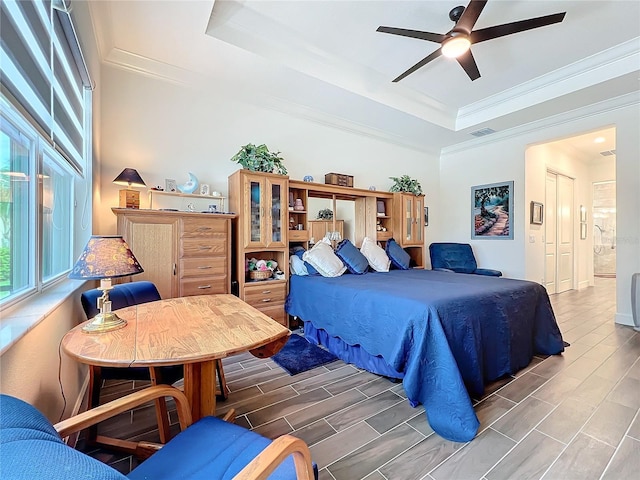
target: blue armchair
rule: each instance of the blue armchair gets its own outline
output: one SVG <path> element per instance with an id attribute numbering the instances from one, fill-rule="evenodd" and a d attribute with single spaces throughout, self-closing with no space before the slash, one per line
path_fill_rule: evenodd
<path id="1" fill-rule="evenodd" d="M 449 271 L 459 273 L 475 274 L 498 277 L 502 277 L 502 272 L 497 270 L 478 268 L 475 257 L 472 250 L 471 245 L 458 243 L 432 243 L 429 248 L 432 269 L 440 271 Z"/>
<path id="2" fill-rule="evenodd" d="M 247 480 L 268 478 L 272 480 L 310 480 L 317 477 L 317 469 L 312 465 L 309 449 L 303 441 L 293 436 L 284 435 L 272 441 L 242 427 L 214 417 L 205 417 L 191 425 L 191 413 L 186 396 L 176 388 L 164 385 L 158 385 L 141 390 L 53 425 L 33 406 L 12 396 L 0 395 L 0 460 L 3 480 L 29 480 L 40 479 L 55 480 L 80 479 L 103 480 L 141 479 L 167 480 L 172 479 Z M 157 447 L 154 453 L 126 476 L 107 465 L 65 444 L 62 439 L 90 425 L 107 419 L 158 398 L 172 397 L 175 401 L 182 432 L 165 445 L 147 444 L 147 448 Z"/>

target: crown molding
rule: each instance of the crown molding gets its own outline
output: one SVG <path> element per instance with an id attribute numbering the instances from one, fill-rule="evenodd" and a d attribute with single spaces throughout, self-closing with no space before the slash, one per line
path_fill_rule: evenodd
<path id="1" fill-rule="evenodd" d="M 456 125 L 456 131 L 484 123 L 494 119 L 573 92 L 638 70 L 640 65 L 640 36 L 628 41 L 535 79 L 463 107 L 459 110 Z"/>
<path id="2" fill-rule="evenodd" d="M 441 155 L 454 154 L 482 146 L 503 141 L 512 138 L 518 137 L 544 129 L 546 129 L 589 118 L 597 115 L 633 106 L 640 106 L 640 91 L 631 93 L 552 116 L 493 134 L 442 148 Z"/>

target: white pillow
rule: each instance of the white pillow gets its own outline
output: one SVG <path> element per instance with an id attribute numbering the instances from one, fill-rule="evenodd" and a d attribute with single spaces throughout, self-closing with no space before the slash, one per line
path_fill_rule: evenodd
<path id="1" fill-rule="evenodd" d="M 318 242 L 309 250 L 303 254 L 303 260 L 311 265 L 324 277 L 336 277 L 342 275 L 346 269 L 346 267 L 333 251 L 331 246 L 324 242 Z"/>
<path id="2" fill-rule="evenodd" d="M 360 251 L 367 259 L 370 265 L 375 271 L 382 272 L 388 272 L 390 267 L 390 260 L 385 251 L 372 240 L 368 237 L 365 237 L 362 244 Z"/>
<path id="3" fill-rule="evenodd" d="M 290 256 L 290 265 L 291 273 L 295 275 L 304 276 L 308 275 L 307 269 L 303 261 L 295 254 Z"/>

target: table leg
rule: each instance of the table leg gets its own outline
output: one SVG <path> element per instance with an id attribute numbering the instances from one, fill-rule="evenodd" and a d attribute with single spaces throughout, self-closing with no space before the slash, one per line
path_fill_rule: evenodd
<path id="1" fill-rule="evenodd" d="M 198 363 L 184 364 L 184 392 L 188 399 L 192 409 L 192 414 L 194 422 L 206 416 L 214 416 L 216 406 L 215 381 L 216 369 L 215 371 L 216 360 L 211 360 Z"/>

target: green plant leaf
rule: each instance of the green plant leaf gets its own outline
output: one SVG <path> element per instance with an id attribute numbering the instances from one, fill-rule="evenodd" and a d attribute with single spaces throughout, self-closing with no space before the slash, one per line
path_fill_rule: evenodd
<path id="1" fill-rule="evenodd" d="M 244 168 L 253 171 L 265 172 L 286 175 L 287 171 L 283 163 L 284 158 L 280 157 L 280 152 L 270 152 L 265 144 L 257 146 L 250 143 L 241 148 L 231 159 L 231 161 L 238 163 Z"/>

